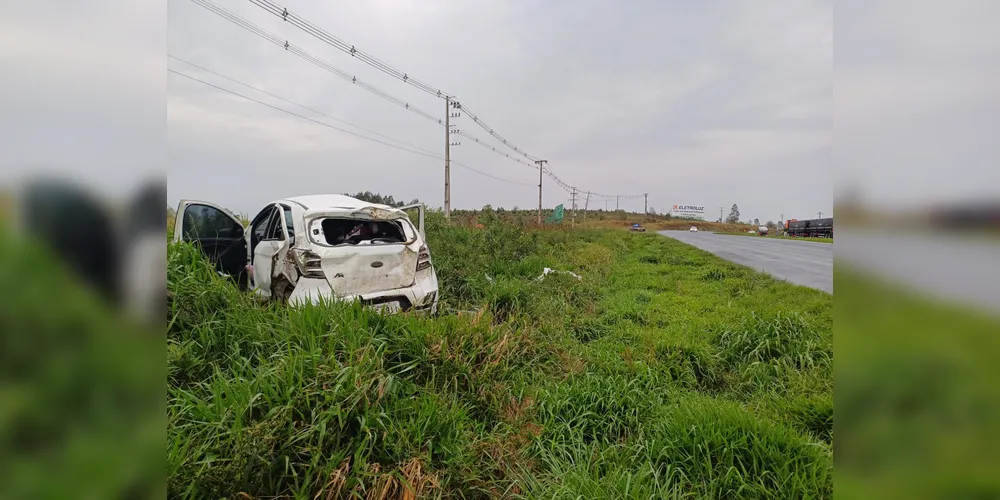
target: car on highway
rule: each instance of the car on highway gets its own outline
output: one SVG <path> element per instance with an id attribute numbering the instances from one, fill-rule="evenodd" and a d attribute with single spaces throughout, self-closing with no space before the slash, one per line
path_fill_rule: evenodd
<path id="1" fill-rule="evenodd" d="M 248 224 L 244 225 L 239 218 L 220 206 L 206 201 L 181 200 L 176 213 L 174 240 L 193 242 L 214 262 L 219 273 L 230 277 L 260 296 L 292 305 L 315 302 L 321 299 L 357 300 L 368 306 L 387 312 L 436 312 L 438 305 L 438 281 L 424 233 L 425 208 L 422 204 L 396 208 L 341 195 L 310 195 L 282 199 L 267 203 Z M 419 215 L 418 224 L 414 226 L 406 211 L 416 209 Z"/>
<path id="2" fill-rule="evenodd" d="M 696 226 L 691 226 L 689 230 L 691 232 L 698 232 L 698 230 Z"/>
<path id="3" fill-rule="evenodd" d="M 640 232 L 644 232 L 647 230 L 637 222 L 630 227 L 630 231 Z"/>

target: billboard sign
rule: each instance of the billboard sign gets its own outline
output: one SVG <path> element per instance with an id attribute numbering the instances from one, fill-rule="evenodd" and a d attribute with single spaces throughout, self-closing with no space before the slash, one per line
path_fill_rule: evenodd
<path id="1" fill-rule="evenodd" d="M 677 217 L 704 219 L 704 214 L 705 206 L 700 206 L 692 205 L 674 204 L 670 215 Z"/>

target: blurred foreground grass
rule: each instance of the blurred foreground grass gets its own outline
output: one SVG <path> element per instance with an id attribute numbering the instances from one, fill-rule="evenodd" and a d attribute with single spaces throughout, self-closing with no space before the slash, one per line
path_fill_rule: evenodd
<path id="1" fill-rule="evenodd" d="M 101 300 L 43 246 L 17 238 L 0 223 L 0 423 L 0 499 L 89 498 L 161 498 L 163 490 L 162 454 L 165 432 L 163 390 L 164 370 L 163 331 L 150 331 L 125 321 L 117 309 Z"/>
<path id="2" fill-rule="evenodd" d="M 837 300 L 835 308 L 836 348 L 839 360 L 835 373 L 837 401 L 836 490 L 843 498 L 1000 498 L 1000 391 L 995 383 L 1000 379 L 1000 319 L 940 304 L 864 276 L 859 270 L 838 267 L 835 272 Z"/>

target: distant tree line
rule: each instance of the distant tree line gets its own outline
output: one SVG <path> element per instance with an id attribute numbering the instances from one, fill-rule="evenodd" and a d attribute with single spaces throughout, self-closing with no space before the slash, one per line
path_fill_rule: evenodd
<path id="1" fill-rule="evenodd" d="M 356 194 L 345 193 L 343 194 L 363 201 L 395 207 L 399 207 L 421 203 L 415 198 L 408 202 L 400 201 L 395 200 L 393 196 L 389 195 L 384 195 L 377 193 L 372 193 L 371 191 L 357 192 Z"/>

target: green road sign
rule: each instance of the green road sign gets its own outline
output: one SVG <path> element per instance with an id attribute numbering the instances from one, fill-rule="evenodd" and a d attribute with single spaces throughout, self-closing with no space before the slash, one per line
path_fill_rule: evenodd
<path id="1" fill-rule="evenodd" d="M 561 223 L 563 219 L 564 208 L 562 204 L 556 206 L 553 212 L 550 216 L 545 219 L 545 223 Z"/>

